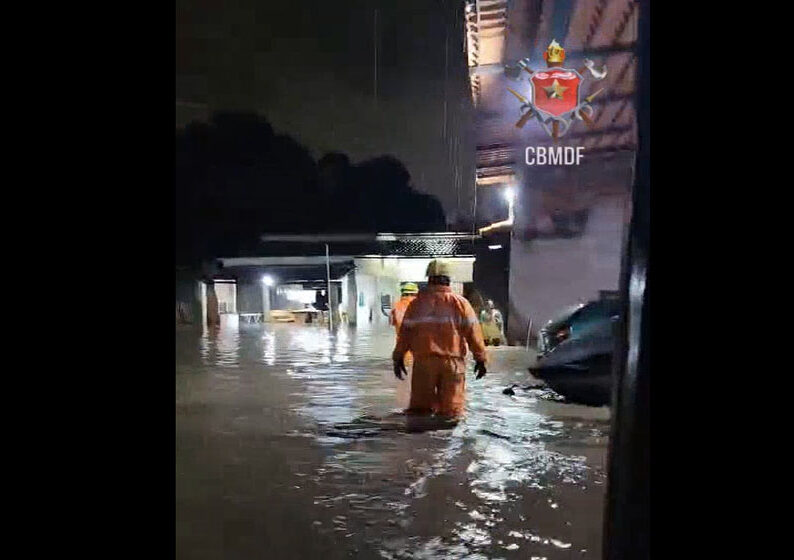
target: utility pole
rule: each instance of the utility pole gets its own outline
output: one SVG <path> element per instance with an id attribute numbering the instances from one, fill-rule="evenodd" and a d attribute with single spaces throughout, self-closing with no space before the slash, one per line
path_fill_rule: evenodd
<path id="1" fill-rule="evenodd" d="M 327 243 L 325 244 L 326 252 L 326 258 L 327 280 L 327 302 L 329 322 L 329 329 L 333 331 L 333 312 L 332 305 L 331 288 L 330 265 L 329 244 Z"/>

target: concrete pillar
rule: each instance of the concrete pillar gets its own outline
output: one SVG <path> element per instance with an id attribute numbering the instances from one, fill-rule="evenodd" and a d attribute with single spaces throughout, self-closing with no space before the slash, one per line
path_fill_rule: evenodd
<path id="1" fill-rule="evenodd" d="M 176 300 L 176 322 L 179 324 L 202 324 L 201 307 L 201 298 L 199 284 L 196 279 L 194 270 L 178 269 L 176 273 L 176 288 L 175 292 Z"/>
<path id="2" fill-rule="evenodd" d="M 207 297 L 206 298 L 207 304 L 206 306 L 207 310 L 206 314 L 207 326 L 220 326 L 220 317 L 218 299 L 215 290 L 214 282 L 211 281 L 206 284 Z"/>
<path id="3" fill-rule="evenodd" d="M 266 285 L 260 282 L 261 288 L 261 308 L 263 315 L 263 321 L 267 321 L 270 317 L 271 305 L 271 301 L 272 287 Z"/>
<path id="4" fill-rule="evenodd" d="M 200 322 L 199 324 L 203 326 L 207 324 L 207 287 L 205 282 L 199 281 L 197 284 L 198 295 L 200 316 Z"/>
<path id="5" fill-rule="evenodd" d="M 329 297 L 329 312 L 333 318 L 333 322 L 334 328 L 340 324 L 339 301 L 339 283 L 335 282 L 331 282 L 331 287 Z"/>
<path id="6" fill-rule="evenodd" d="M 357 272 L 353 271 L 347 275 L 348 282 L 347 283 L 347 305 L 348 323 L 354 326 L 357 324 L 358 298 L 358 291 L 356 277 Z"/>
<path id="7" fill-rule="evenodd" d="M 187 306 L 188 322 L 197 325 L 204 325 L 203 314 L 203 308 L 204 302 L 201 287 L 202 283 L 194 279 L 187 284 L 189 294 L 187 300 L 188 298 Z"/>

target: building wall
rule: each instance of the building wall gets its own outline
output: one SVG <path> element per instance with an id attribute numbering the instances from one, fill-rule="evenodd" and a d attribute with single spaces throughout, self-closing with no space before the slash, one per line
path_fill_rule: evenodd
<path id="1" fill-rule="evenodd" d="M 295 310 L 304 308 L 306 304 L 316 306 L 316 290 L 304 290 L 303 284 L 284 284 L 273 287 L 271 291 L 272 295 L 271 300 L 272 308 L 280 310 Z M 292 290 L 302 291 L 303 293 L 310 301 L 307 302 L 290 296 Z M 341 284 L 339 281 L 332 281 L 332 293 L 338 292 Z M 328 292 L 325 284 L 318 289 L 324 292 Z M 329 301 L 329 305 L 333 302 Z"/>
<path id="2" fill-rule="evenodd" d="M 262 285 L 262 310 L 264 318 L 266 319 L 270 317 L 270 312 L 272 308 L 272 302 L 274 295 L 274 287 L 270 286 Z"/>
<path id="3" fill-rule="evenodd" d="M 278 285 L 273 287 L 271 301 L 272 309 L 277 310 L 283 310 L 300 309 L 305 306 L 302 302 L 290 299 L 285 291 L 287 289 L 292 288 L 297 290 L 302 287 L 299 285 L 290 285 L 287 284 L 283 285 Z"/>
<path id="4" fill-rule="evenodd" d="M 366 274 L 374 276 L 395 279 L 398 283 L 408 281 L 421 282 L 426 279 L 425 273 L 428 265 L 433 259 L 429 258 L 372 257 L 363 257 L 354 259 L 356 271 L 361 274 Z M 473 271 L 474 257 L 457 257 L 445 259 L 450 265 L 452 270 L 452 281 L 463 283 L 471 282 L 473 278 Z"/>
<path id="5" fill-rule="evenodd" d="M 630 216 L 630 196 L 633 177 L 634 156 L 633 152 L 621 152 L 597 158 L 586 158 L 580 166 L 517 166 L 515 220 L 511 237 L 508 318 L 508 338 L 510 343 L 526 343 L 528 325 L 531 319 L 533 334 L 568 305 L 598 297 L 599 290 L 615 290 L 618 286 L 624 235 Z"/>
<path id="6" fill-rule="evenodd" d="M 378 298 L 378 288 L 377 277 L 373 275 L 363 273 L 356 271 L 357 297 L 357 326 L 364 327 L 374 326 L 382 323 L 379 318 L 380 312 Z"/>
<path id="7" fill-rule="evenodd" d="M 177 323 L 198 324 L 202 324 L 202 315 L 201 298 L 197 278 L 197 272 L 185 269 L 178 269 L 176 272 L 175 295 L 177 311 L 176 319 Z"/>
<path id="8" fill-rule="evenodd" d="M 511 244 L 508 337 L 511 342 L 525 342 L 528 324 L 531 318 L 533 333 L 566 306 L 598 297 L 599 290 L 616 290 L 618 286 L 626 218 L 629 201 L 629 193 L 600 197 L 592 206 L 586 228 L 580 237 L 569 239 L 535 239 L 530 241 L 513 237 Z"/>
<path id="9" fill-rule="evenodd" d="M 389 327 L 389 317 L 383 313 L 381 305 L 381 298 L 386 295 L 390 296 L 392 303 L 400 297 L 400 283 L 399 276 L 394 268 L 386 267 L 380 271 L 376 266 L 368 266 L 374 263 L 367 263 L 359 269 L 357 265 L 356 276 L 356 283 L 358 292 L 357 305 L 358 326 Z"/>
<path id="10" fill-rule="evenodd" d="M 473 297 L 471 302 L 476 308 L 483 304 L 488 299 L 492 299 L 497 309 L 501 311 L 505 320 L 509 321 L 509 301 L 508 296 L 510 261 L 510 250 L 511 244 L 510 231 L 489 234 L 488 238 L 479 240 L 475 245 L 476 259 L 473 272 L 474 282 L 474 289 L 479 297 Z M 496 246 L 501 245 L 499 249 L 489 249 L 489 246 Z"/>
<path id="11" fill-rule="evenodd" d="M 242 282 L 237 284 L 237 311 L 240 313 L 262 313 L 264 308 L 263 297 L 263 284 L 260 282 Z"/>
<path id="12" fill-rule="evenodd" d="M 219 310 L 223 310 L 225 306 L 225 313 L 237 313 L 237 308 L 236 295 L 237 291 L 235 282 L 220 282 L 216 281 L 214 284 L 216 294 L 218 301 Z"/>
<path id="13" fill-rule="evenodd" d="M 356 276 L 355 272 L 350 272 L 342 278 L 342 304 L 341 308 L 346 312 L 348 324 L 354 326 L 357 324 L 358 312 L 358 305 L 357 303 L 358 297 Z"/>
<path id="14" fill-rule="evenodd" d="M 426 281 L 425 272 L 431 258 L 365 257 L 354 259 L 355 270 L 333 283 L 341 288 L 340 311 L 345 311 L 349 325 L 388 327 L 389 318 L 381 311 L 381 296 L 389 295 L 393 304 L 400 296 L 400 284 L 407 281 L 422 282 Z M 219 302 L 227 301 L 227 309 L 234 309 L 238 313 L 261 313 L 273 309 L 298 309 L 304 307 L 301 302 L 289 301 L 283 294 L 279 294 L 279 286 L 271 287 L 269 301 L 265 301 L 265 289 L 260 281 L 263 270 L 242 272 L 234 272 L 232 277 L 237 277 L 237 284 L 216 282 L 214 286 Z M 452 269 L 452 287 L 458 293 L 463 293 L 463 285 L 471 283 L 473 278 L 474 257 L 458 257 L 447 259 Z M 227 267 L 227 272 L 236 271 L 236 267 Z"/>
<path id="15" fill-rule="evenodd" d="M 200 323 L 204 328 L 207 324 L 207 284 L 202 281 L 198 281 L 196 287 L 196 288 L 200 311 Z"/>
<path id="16" fill-rule="evenodd" d="M 381 296 L 390 295 L 392 304 L 400 298 L 400 284 L 407 281 L 422 282 L 426 279 L 425 272 L 431 258 L 365 257 L 355 259 L 355 281 L 358 294 L 356 301 L 357 308 L 356 312 L 358 325 L 365 325 L 387 327 L 390 319 L 381 311 Z M 455 291 L 462 294 L 464 282 L 472 282 L 474 257 L 458 258 L 447 259 L 451 266 L 453 287 Z"/>

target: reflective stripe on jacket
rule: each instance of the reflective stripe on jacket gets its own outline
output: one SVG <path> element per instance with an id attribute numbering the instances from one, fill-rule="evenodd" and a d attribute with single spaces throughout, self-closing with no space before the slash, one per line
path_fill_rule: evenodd
<path id="1" fill-rule="evenodd" d="M 398 331 L 397 342 L 393 355 L 394 359 L 401 359 L 406 351 L 411 351 L 417 359 L 427 355 L 463 358 L 467 355 L 467 346 L 472 352 L 476 361 L 485 361 L 487 356 L 480 324 L 472 307 L 466 299 L 454 293 L 449 286 L 432 285 L 421 291 L 405 312 L 401 327 Z"/>

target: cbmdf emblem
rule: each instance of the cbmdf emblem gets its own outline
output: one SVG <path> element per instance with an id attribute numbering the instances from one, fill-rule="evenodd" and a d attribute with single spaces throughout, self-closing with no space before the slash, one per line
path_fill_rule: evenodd
<path id="1" fill-rule="evenodd" d="M 522 102 L 520 109 L 522 114 L 515 127 L 522 128 L 530 118 L 535 117 L 547 133 L 556 140 L 566 134 L 575 120 L 584 120 L 588 125 L 593 126 L 593 108 L 590 104 L 595 97 L 603 91 L 602 88 L 582 99 L 583 82 L 588 72 L 598 81 L 606 77 L 606 67 L 596 71 L 593 61 L 585 60 L 583 68 L 578 69 L 564 68 L 565 50 L 553 39 L 543 54 L 548 69 L 535 71 L 530 68 L 525 60 L 518 62 L 522 69 L 530 74 L 529 82 L 530 88 L 529 99 L 512 89 L 507 89 Z"/>

